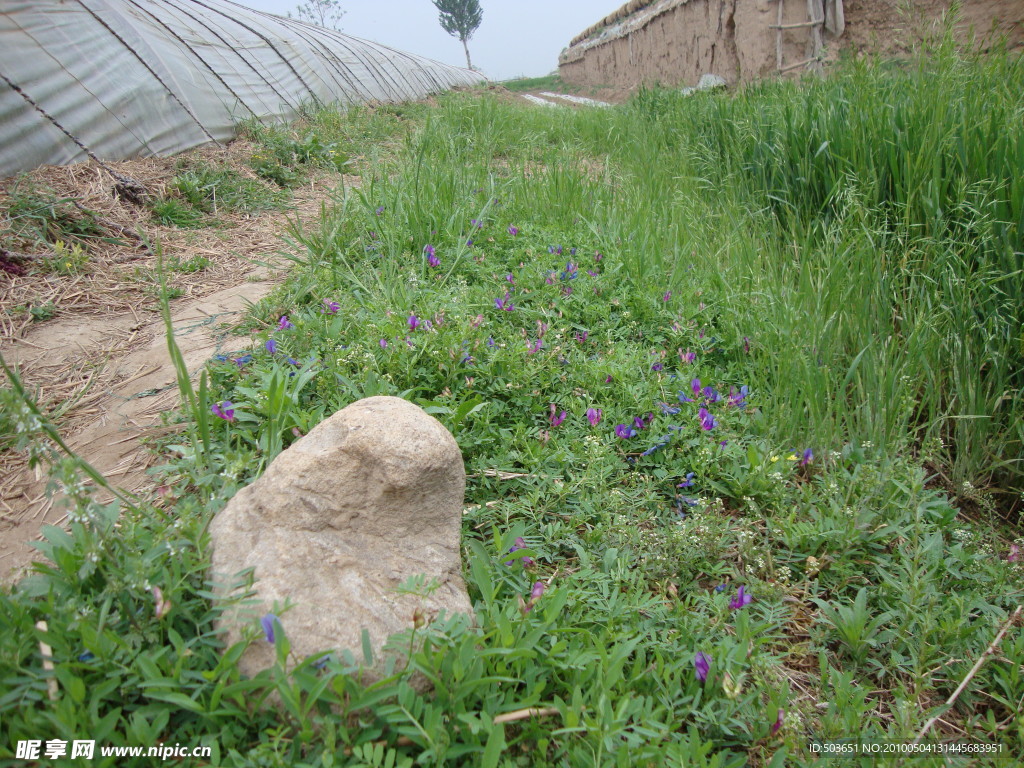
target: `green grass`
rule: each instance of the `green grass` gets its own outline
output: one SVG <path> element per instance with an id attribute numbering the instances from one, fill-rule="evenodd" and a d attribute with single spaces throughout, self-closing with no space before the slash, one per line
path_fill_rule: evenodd
<path id="1" fill-rule="evenodd" d="M 308 113 L 299 129 L 366 161 L 361 188 L 338 196 L 317 221 L 286 233 L 297 263 L 287 283 L 255 307 L 235 351 L 211 360 L 197 391 L 182 377 L 184 431 L 166 440 L 158 500 L 114 505 L 93 501 L 67 460 L 56 471 L 74 497 L 71 534 L 49 527 L 38 573 L 0 601 L 0 709 L 10 743 L 42 733 L 133 745 L 162 741 L 210 745 L 215 765 L 716 766 L 813 764 L 808 743 L 841 738 L 911 742 L 936 713 L 945 723 L 925 741 L 959 736 L 1019 755 L 1024 748 L 1024 637 L 1012 628 L 947 711 L 942 708 L 1024 598 L 1024 563 L 1007 559 L 1019 531 L 1021 480 L 1020 211 L 1016 191 L 1024 77 L 1019 59 L 971 60 L 946 51 L 914 68 L 888 73 L 855 64 L 820 82 L 761 85 L 734 95 L 645 92 L 620 109 L 548 112 L 473 94 L 447 95 L 437 107 Z M 413 692 L 403 674 L 363 689 L 344 654 L 320 669 L 279 647 L 279 664 L 254 680 L 241 679 L 233 662 L 242 649 L 219 646 L 206 578 L 208 519 L 280 452 L 329 413 L 375 393 L 406 396 L 440 419 L 460 443 L 468 476 L 462 555 L 476 621 L 448 620 L 415 630 L 425 643 L 409 666 L 436 682 L 431 694 Z M 2 425 L 9 439 L 40 452 L 39 417 L 12 395 Z M 60 697 L 51 703 L 37 649 L 40 638 L 53 646 Z M 498 726 L 495 715 L 531 707 L 547 714 Z M 979 134 L 965 115 L 996 115 L 999 130 Z M 234 405 L 232 422 L 210 412 L 227 399 Z M 521 536 L 532 566 L 508 553 Z M 697 654 L 711 657 L 706 680 L 698 679 Z M 153 586 L 173 608 L 158 611 Z M 273 695 L 281 711 L 260 708 Z M 739 606 L 739 586 L 754 599 Z"/>
<path id="2" fill-rule="evenodd" d="M 564 82 L 558 74 L 552 74 L 547 76 L 528 78 L 518 78 L 499 82 L 503 86 L 512 92 L 522 92 L 538 90 L 546 90 L 562 92 L 575 92 L 578 88 Z"/>

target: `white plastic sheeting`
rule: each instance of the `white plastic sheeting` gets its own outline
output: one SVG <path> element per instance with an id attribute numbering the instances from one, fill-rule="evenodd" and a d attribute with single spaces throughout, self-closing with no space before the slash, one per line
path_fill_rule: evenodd
<path id="1" fill-rule="evenodd" d="M 290 118 L 302 105 L 405 101 L 484 80 L 479 74 L 306 23 L 245 8 L 227 0 L 0 0 L 0 176 L 7 176 L 45 164 L 67 164 L 86 160 L 87 149 L 102 159 L 115 160 L 139 156 L 171 154 L 209 142 L 231 139 L 241 118 Z"/>

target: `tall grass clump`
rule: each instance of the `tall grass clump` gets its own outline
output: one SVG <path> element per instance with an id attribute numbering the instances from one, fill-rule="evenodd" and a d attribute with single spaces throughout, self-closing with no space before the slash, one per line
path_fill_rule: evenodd
<path id="1" fill-rule="evenodd" d="M 827 444 L 846 436 L 892 447 L 932 445 L 958 484 L 992 484 L 1004 504 L 1017 505 L 1024 482 L 1022 446 L 1024 415 L 1024 260 L 1024 62 L 1007 54 L 978 57 L 960 54 L 948 42 L 903 69 L 880 68 L 868 62 L 851 64 L 824 80 L 754 85 L 731 98 L 652 91 L 640 93 L 620 120 L 615 152 L 629 176 L 623 195 L 627 204 L 613 207 L 605 218 L 621 228 L 625 213 L 646 260 L 658 260 L 708 231 L 729 250 L 712 265 L 727 284 L 728 310 L 745 333 L 755 334 L 766 363 L 776 370 L 775 395 L 783 431 L 810 415 L 817 438 Z M 684 186 L 705 188 L 705 208 L 695 220 L 679 201 Z M 652 240 L 643 236 L 642 218 L 657 232 Z"/>

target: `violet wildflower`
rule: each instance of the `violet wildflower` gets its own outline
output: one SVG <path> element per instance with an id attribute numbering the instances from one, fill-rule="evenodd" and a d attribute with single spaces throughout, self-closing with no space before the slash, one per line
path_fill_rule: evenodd
<path id="1" fill-rule="evenodd" d="M 561 255 L 563 251 L 562 246 L 549 246 L 548 250 L 550 254 Z"/>
<path id="2" fill-rule="evenodd" d="M 272 355 L 276 354 L 277 348 L 276 342 L 272 337 L 265 342 L 265 347 L 268 353 Z"/>
<path id="3" fill-rule="evenodd" d="M 723 583 L 721 583 L 714 588 L 715 593 L 720 593 L 724 592 L 727 588 L 727 584 Z"/>
<path id="4" fill-rule="evenodd" d="M 279 321 L 278 329 L 282 331 L 287 330 L 294 329 L 294 324 L 289 321 L 287 315 L 282 315 Z"/>
<path id="5" fill-rule="evenodd" d="M 710 403 L 715 403 L 720 401 L 721 397 L 719 393 L 712 387 L 710 385 L 703 387 L 702 393 L 705 398 L 707 398 Z"/>
<path id="6" fill-rule="evenodd" d="M 591 270 L 587 269 L 587 274 L 592 277 L 597 277 L 600 273 L 597 271 Z"/>
<path id="7" fill-rule="evenodd" d="M 613 382 L 613 377 L 609 373 L 606 378 L 604 383 L 608 384 Z"/>
<path id="8" fill-rule="evenodd" d="M 709 673 L 711 663 L 713 659 L 710 655 L 703 652 L 699 652 L 695 655 L 694 664 L 697 677 L 701 682 L 705 682 Z"/>
<path id="9" fill-rule="evenodd" d="M 471 219 L 471 222 L 470 222 L 472 226 L 479 230 L 483 227 L 483 223 L 482 222 L 477 220 L 478 219 Z"/>
<path id="10" fill-rule="evenodd" d="M 1007 562 L 1016 562 L 1020 559 L 1021 555 L 1020 548 L 1016 543 L 1012 543 L 1009 549 L 1009 553 L 1007 557 Z"/>
<path id="11" fill-rule="evenodd" d="M 695 397 L 699 397 L 701 393 L 701 382 L 699 378 L 694 378 L 691 382 L 691 389 Z"/>
<path id="12" fill-rule="evenodd" d="M 537 339 L 537 340 L 528 344 L 527 350 L 527 354 L 531 355 L 537 353 L 543 346 L 543 342 L 541 339 Z"/>
<path id="13" fill-rule="evenodd" d="M 219 404 L 211 404 L 211 412 L 218 417 L 229 422 L 234 421 L 234 411 L 232 401 L 225 400 Z"/>
<path id="14" fill-rule="evenodd" d="M 744 342 L 744 346 L 743 344 L 745 354 L 750 352 L 750 347 L 749 338 L 745 336 L 743 338 Z"/>
<path id="15" fill-rule="evenodd" d="M 683 392 L 677 392 L 677 396 L 680 402 L 692 403 L 694 400 L 685 395 Z"/>
<path id="16" fill-rule="evenodd" d="M 574 334 L 574 338 L 577 342 L 582 344 L 586 342 L 589 335 L 589 331 L 585 330 L 581 333 L 583 334 L 577 333 Z"/>
<path id="17" fill-rule="evenodd" d="M 162 619 L 170 610 L 173 603 L 169 600 L 164 600 L 161 588 L 158 586 L 153 586 L 151 590 L 154 600 L 154 611 L 156 619 Z"/>
<path id="18" fill-rule="evenodd" d="M 657 363 L 652 364 L 651 369 L 654 372 L 659 372 L 663 370 L 663 364 L 659 362 Z"/>
<path id="19" fill-rule="evenodd" d="M 503 298 L 498 298 L 494 299 L 496 308 L 505 311 L 514 311 L 514 305 L 511 301 L 510 293 L 507 290 Z"/>
<path id="20" fill-rule="evenodd" d="M 683 482 L 677 484 L 676 488 L 686 488 L 691 487 L 695 484 L 693 480 L 695 473 L 691 471 L 686 476 Z"/>
<path id="21" fill-rule="evenodd" d="M 575 256 L 577 252 L 577 248 L 576 247 L 572 247 L 571 249 L 570 247 L 570 255 L 571 255 Z"/>
<path id="22" fill-rule="evenodd" d="M 528 547 L 523 537 L 516 537 L 514 544 L 507 552 L 511 554 L 518 550 L 528 548 Z M 521 559 L 524 567 L 528 567 L 534 565 L 534 560 L 528 556 L 522 556 Z M 505 566 L 509 566 L 513 564 L 517 558 L 503 562 Z"/>
<path id="23" fill-rule="evenodd" d="M 482 325 L 484 321 L 484 315 L 478 314 L 471 322 L 471 327 L 475 329 Z"/>
<path id="24" fill-rule="evenodd" d="M 565 410 L 562 410 L 556 417 L 556 411 L 557 409 L 555 404 L 551 402 L 550 407 L 549 421 L 552 427 L 558 427 L 563 423 L 567 415 Z"/>
<path id="25" fill-rule="evenodd" d="M 571 262 L 567 262 L 565 269 L 560 276 L 563 281 L 576 279 L 578 275 L 578 269 L 576 265 Z"/>
<path id="26" fill-rule="evenodd" d="M 414 314 L 410 314 L 407 320 L 407 323 L 411 331 L 415 331 L 421 324 L 419 318 Z"/>
<path id="27" fill-rule="evenodd" d="M 750 604 L 753 600 L 752 596 L 745 591 L 745 586 L 741 585 L 738 589 L 736 596 L 730 601 L 729 606 L 731 610 L 738 610 Z"/>
<path id="28" fill-rule="evenodd" d="M 637 432 L 634 428 L 626 424 L 618 424 L 615 428 L 615 432 L 616 436 L 622 439 L 628 439 L 636 436 Z"/>
<path id="29" fill-rule="evenodd" d="M 638 416 L 633 418 L 633 423 L 637 430 L 644 429 L 646 425 L 644 419 Z"/>
<path id="30" fill-rule="evenodd" d="M 602 410 L 593 407 L 587 409 L 586 416 L 591 426 L 596 427 L 600 421 L 602 416 Z"/>
<path id="31" fill-rule="evenodd" d="M 695 361 L 696 357 L 696 353 L 688 349 L 684 354 L 681 348 L 678 351 L 681 361 L 685 364 L 691 364 Z"/>
<path id="32" fill-rule="evenodd" d="M 511 236 L 516 237 L 519 233 L 519 229 L 516 227 L 512 225 L 511 224 L 508 228 L 508 232 Z"/>
<path id="33" fill-rule="evenodd" d="M 388 345 L 388 341 L 384 338 L 381 338 L 379 344 L 382 349 L 386 349 Z"/>
<path id="34" fill-rule="evenodd" d="M 540 320 L 537 321 L 538 334 L 538 338 L 543 338 L 549 328 L 548 324 Z"/>
<path id="35" fill-rule="evenodd" d="M 535 602 L 544 594 L 546 587 L 543 582 L 538 581 L 533 584 L 530 595 L 531 602 Z"/>
<path id="36" fill-rule="evenodd" d="M 515 284 L 515 279 L 513 273 L 509 273 L 505 275 L 505 280 L 509 283 L 514 286 Z"/>
<path id="37" fill-rule="evenodd" d="M 381 216 L 384 212 L 385 210 L 385 206 L 381 205 L 376 208 L 375 212 L 377 216 Z"/>
<path id="38" fill-rule="evenodd" d="M 748 394 L 748 389 L 747 385 L 742 385 L 738 391 L 731 387 L 728 399 L 728 405 L 730 406 L 741 407 L 745 405 L 745 400 Z"/>
<path id="39" fill-rule="evenodd" d="M 783 708 L 779 708 L 776 721 L 773 724 L 770 729 L 771 735 L 775 736 L 783 726 L 785 714 L 785 710 Z"/>
<path id="40" fill-rule="evenodd" d="M 336 314 L 340 309 L 340 305 L 338 302 L 325 299 L 322 302 L 324 306 L 321 310 L 322 313 Z"/>
<path id="41" fill-rule="evenodd" d="M 663 402 L 659 402 L 658 404 L 663 414 L 668 415 L 675 415 L 679 413 L 681 409 L 677 407 L 673 407 Z"/>
<path id="42" fill-rule="evenodd" d="M 599 262 L 600 261 L 602 260 L 603 256 L 600 252 L 595 252 L 595 261 Z"/>
<path id="43" fill-rule="evenodd" d="M 799 462 L 799 466 L 804 467 L 808 465 L 813 462 L 813 454 L 811 448 L 805 449 Z"/>
<path id="44" fill-rule="evenodd" d="M 665 435 L 657 439 L 658 441 L 641 453 L 642 456 L 650 456 L 662 448 L 664 448 L 670 441 L 670 435 Z"/>
<path id="45" fill-rule="evenodd" d="M 717 426 L 717 420 L 708 412 L 706 408 L 701 407 L 698 414 L 702 430 L 711 431 Z"/>
<path id="46" fill-rule="evenodd" d="M 261 626 L 263 630 L 265 638 L 268 643 L 275 643 L 275 625 L 280 623 L 278 617 L 272 613 L 268 613 L 261 618 Z"/>
<path id="47" fill-rule="evenodd" d="M 237 358 L 233 358 L 233 362 L 235 362 L 240 368 L 244 365 L 252 361 L 252 354 L 247 354 Z"/>
<path id="48" fill-rule="evenodd" d="M 672 294 L 671 291 L 666 291 L 662 298 L 663 302 L 668 302 L 671 298 Z"/>

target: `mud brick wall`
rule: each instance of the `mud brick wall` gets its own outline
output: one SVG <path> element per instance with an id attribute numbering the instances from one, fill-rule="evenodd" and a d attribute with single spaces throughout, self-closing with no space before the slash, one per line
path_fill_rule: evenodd
<path id="1" fill-rule="evenodd" d="M 718 74 L 731 83 L 752 81 L 779 73 L 777 34 L 772 25 L 778 24 L 778 0 L 633 0 L 576 37 L 560 57 L 559 75 L 566 81 L 578 85 L 635 88 L 642 84 L 694 85 L 703 73 Z M 949 0 L 913 0 L 904 6 L 889 0 L 844 0 L 846 30 L 838 37 L 822 29 L 825 58 L 834 59 L 844 47 L 859 51 L 876 51 L 886 56 L 903 56 L 922 40 L 941 29 L 941 19 L 950 6 Z M 993 34 L 1005 35 L 1011 47 L 1024 46 L 1024 0 L 964 0 L 957 36 L 965 41 L 972 31 L 980 39 L 994 39 Z M 814 45 L 806 26 L 782 31 L 782 58 L 784 71 L 799 73 L 805 68 L 799 65 L 814 55 Z M 809 20 L 807 4 L 804 0 L 785 0 L 782 25 L 799 24 Z M 907 8 L 903 13 L 897 11 L 898 4 Z"/>

